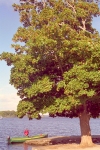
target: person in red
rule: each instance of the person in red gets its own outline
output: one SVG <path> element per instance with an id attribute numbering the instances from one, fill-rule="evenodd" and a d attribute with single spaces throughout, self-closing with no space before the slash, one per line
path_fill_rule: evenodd
<path id="1" fill-rule="evenodd" d="M 27 128 L 24 132 L 24 135 L 27 136 L 29 135 L 29 130 Z"/>

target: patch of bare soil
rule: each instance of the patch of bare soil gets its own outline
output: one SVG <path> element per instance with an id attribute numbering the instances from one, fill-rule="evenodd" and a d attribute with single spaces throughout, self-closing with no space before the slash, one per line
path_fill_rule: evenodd
<path id="1" fill-rule="evenodd" d="M 100 150 L 100 145 L 94 145 L 90 147 L 82 147 L 78 144 L 71 143 L 73 144 L 63 144 L 51 145 L 45 146 L 33 147 L 32 150 Z"/>
<path id="2" fill-rule="evenodd" d="M 71 143 L 73 144 L 63 144 L 53 145 L 43 146 L 33 147 L 32 150 L 100 150 L 100 145 L 94 145 L 90 147 L 82 147 L 78 144 Z"/>

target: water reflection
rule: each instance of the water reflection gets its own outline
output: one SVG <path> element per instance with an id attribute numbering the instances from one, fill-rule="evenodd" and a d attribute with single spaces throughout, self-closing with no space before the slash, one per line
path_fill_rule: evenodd
<path id="1" fill-rule="evenodd" d="M 23 145 L 24 145 L 24 150 L 28 150 L 28 146 L 25 142 Z"/>

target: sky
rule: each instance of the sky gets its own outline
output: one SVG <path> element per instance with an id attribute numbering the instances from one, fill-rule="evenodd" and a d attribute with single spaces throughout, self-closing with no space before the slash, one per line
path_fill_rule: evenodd
<path id="1" fill-rule="evenodd" d="M 11 48 L 12 40 L 13 36 L 16 32 L 19 26 L 21 26 L 19 19 L 19 14 L 13 10 L 12 4 L 15 3 L 19 3 L 19 0 L 0 0 L 0 21 L 1 19 L 0 26 L 0 53 L 4 52 L 14 52 L 14 49 Z M 11 67 L 7 66 L 5 61 L 0 61 L 0 111 L 11 110 L 17 110 L 17 106 L 20 99 L 17 95 L 17 90 L 13 87 L 14 86 L 9 84 L 10 76 L 10 71 Z M 95 27 L 100 33 L 100 17 L 93 19 L 93 27 Z"/>
<path id="2" fill-rule="evenodd" d="M 13 35 L 16 33 L 18 27 L 21 25 L 19 21 L 19 17 L 18 13 L 13 10 L 12 4 L 14 3 L 18 3 L 20 1 L 18 0 L 0 0 L 0 32 L 0 53 L 4 52 L 2 51 L 9 52 L 14 52 L 14 49 L 11 48 L 12 40 Z M 15 110 L 17 109 L 17 105 L 20 99 L 16 94 L 17 92 L 14 87 L 9 84 L 10 76 L 10 71 L 11 67 L 7 66 L 5 61 L 0 61 L 0 111 L 7 110 Z"/>

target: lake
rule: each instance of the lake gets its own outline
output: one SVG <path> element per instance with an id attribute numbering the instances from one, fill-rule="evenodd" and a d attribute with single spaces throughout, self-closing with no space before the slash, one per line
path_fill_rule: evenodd
<path id="1" fill-rule="evenodd" d="M 13 137 L 20 136 L 24 136 L 24 131 L 26 128 L 29 129 L 29 134 L 30 136 L 34 135 L 47 133 L 49 137 L 56 136 L 63 136 L 76 135 L 80 135 L 80 130 L 79 119 L 77 118 L 70 119 L 70 118 L 59 117 L 53 118 L 49 117 L 45 117 L 40 120 L 32 119 L 34 120 L 28 120 L 28 118 L 24 117 L 26 118 L 21 119 L 17 118 L 6 118 L 0 119 L 0 150 L 24 150 L 24 145 L 22 144 L 14 144 L 8 145 L 7 142 L 7 138 L 8 136 Z M 91 129 L 92 135 L 100 135 L 100 119 L 91 119 L 90 122 Z M 28 146 L 28 150 L 32 150 L 32 147 L 30 146 Z"/>

